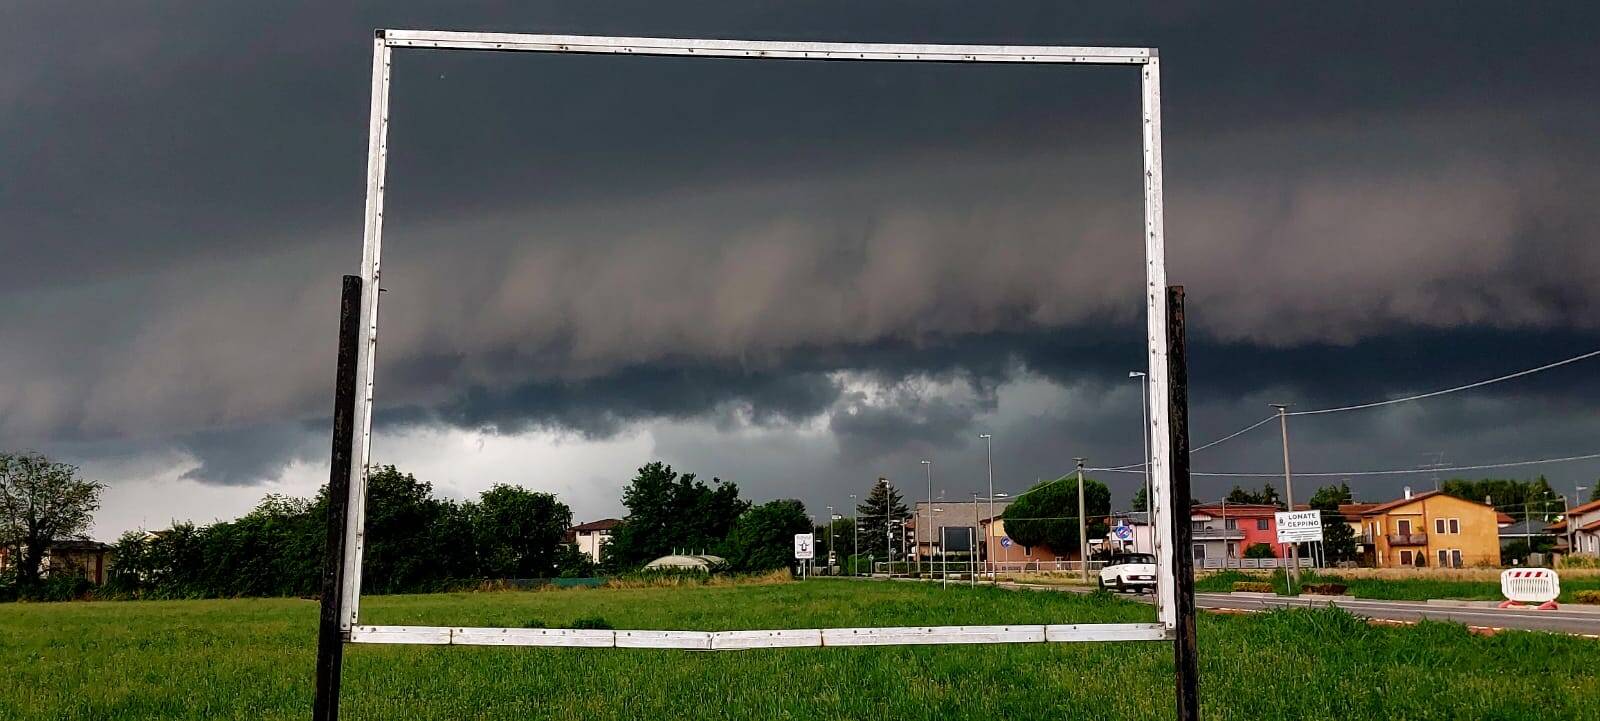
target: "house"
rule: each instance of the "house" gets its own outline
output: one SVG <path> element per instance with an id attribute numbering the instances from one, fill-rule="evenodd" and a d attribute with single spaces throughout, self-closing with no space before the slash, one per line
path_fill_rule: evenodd
<path id="1" fill-rule="evenodd" d="M 69 575 L 81 577 L 96 585 L 100 585 L 105 582 L 112 557 L 113 546 L 101 542 L 84 539 L 61 539 L 52 542 L 41 559 L 41 571 L 44 576 Z M 10 546 L 0 547 L 0 569 L 10 568 Z"/>
<path id="2" fill-rule="evenodd" d="M 1571 552 L 1592 555 L 1600 555 L 1600 500 L 1596 500 L 1569 509 L 1562 521 L 1551 526 L 1549 530 L 1562 536 L 1567 543 L 1560 544 L 1569 548 Z"/>
<path id="3" fill-rule="evenodd" d="M 1500 564 L 1498 512 L 1488 504 L 1462 499 L 1435 490 L 1413 495 L 1408 488 L 1403 498 L 1374 506 L 1361 513 L 1362 532 L 1358 539 L 1373 548 L 1372 563 L 1378 567 L 1458 567 Z"/>
<path id="4" fill-rule="evenodd" d="M 996 517 L 991 519 L 981 519 L 980 524 L 983 529 L 981 547 L 993 550 L 993 555 L 985 559 L 995 563 L 1000 570 L 1047 567 L 1051 564 L 1063 561 L 1078 561 L 1078 549 L 1072 549 L 1067 552 L 1059 552 L 1046 545 L 1029 546 L 1014 542 L 1006 533 L 1003 518 Z"/>
<path id="5" fill-rule="evenodd" d="M 1004 561 L 1007 548 L 1002 523 L 987 534 L 992 543 L 984 541 L 985 532 L 982 528 L 982 521 L 987 518 L 1000 515 L 1015 499 L 996 497 L 991 504 L 989 500 L 969 501 L 952 501 L 938 500 L 930 505 L 927 501 L 917 501 L 913 503 L 911 518 L 906 525 L 910 533 L 908 537 L 916 549 L 914 555 L 926 561 L 936 558 L 942 551 L 939 536 L 941 526 L 950 541 L 952 554 L 967 551 L 966 544 L 955 539 L 979 537 L 980 556 L 989 558 L 988 549 L 993 548 L 996 560 Z"/>
<path id="6" fill-rule="evenodd" d="M 1551 524 L 1535 518 L 1515 522 L 1501 527 L 1498 531 L 1500 547 L 1503 551 L 1516 542 L 1525 542 L 1540 549 L 1548 548 L 1555 545 L 1555 541 L 1563 534 L 1554 529 L 1555 524 Z M 1541 545 L 1539 542 L 1546 539 L 1551 541 L 1549 545 Z"/>
<path id="7" fill-rule="evenodd" d="M 1153 529 L 1149 522 L 1148 512 L 1136 511 L 1117 514 L 1106 519 L 1108 530 L 1106 537 L 1101 543 L 1101 547 L 1123 552 L 1154 553 Z M 1115 529 L 1119 526 L 1128 526 L 1131 537 L 1125 541 L 1115 537 Z"/>
<path id="8" fill-rule="evenodd" d="M 608 518 L 577 525 L 567 530 L 567 542 L 575 544 L 580 552 L 586 555 L 595 563 L 601 562 L 604 546 L 616 528 L 622 524 L 621 519 Z"/>
<path id="9" fill-rule="evenodd" d="M 1202 562 L 1208 559 L 1241 559 L 1245 550 L 1256 544 L 1266 544 L 1272 551 L 1273 557 L 1282 557 L 1286 549 L 1277 543 L 1275 515 L 1280 509 L 1271 504 L 1234 504 L 1223 503 L 1201 504 L 1191 507 L 1192 554 L 1195 561 Z"/>

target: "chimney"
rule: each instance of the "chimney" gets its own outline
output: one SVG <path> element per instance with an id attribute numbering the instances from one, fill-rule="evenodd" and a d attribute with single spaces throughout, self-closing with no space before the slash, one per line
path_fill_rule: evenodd
<path id="1" fill-rule="evenodd" d="M 1411 499 L 1413 494 L 1410 486 L 1405 486 L 1403 490 L 1405 500 L 1406 499 Z"/>

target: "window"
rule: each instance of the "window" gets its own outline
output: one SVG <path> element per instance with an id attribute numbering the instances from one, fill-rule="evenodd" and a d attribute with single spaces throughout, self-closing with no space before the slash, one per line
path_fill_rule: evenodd
<path id="1" fill-rule="evenodd" d="M 1463 567 L 1463 555 L 1461 550 L 1457 549 L 1451 549 L 1451 558 L 1453 567 L 1459 568 Z"/>
<path id="2" fill-rule="evenodd" d="M 1268 519 L 1262 518 L 1256 520 L 1256 530 L 1261 531 L 1265 531 L 1269 529 Z"/>
<path id="3" fill-rule="evenodd" d="M 1408 519 L 1402 519 L 1397 521 L 1397 534 L 1402 535 L 1410 535 L 1412 532 L 1412 522 Z"/>
<path id="4" fill-rule="evenodd" d="M 1195 531 L 1200 531 L 1208 529 L 1205 521 L 1191 521 L 1191 529 Z"/>
<path id="5" fill-rule="evenodd" d="M 1227 519 L 1225 523 L 1225 530 L 1237 530 L 1237 519 Z"/>
<path id="6" fill-rule="evenodd" d="M 1448 567 L 1447 556 L 1447 550 L 1441 549 L 1437 551 L 1438 562 L 1440 567 Z"/>
<path id="7" fill-rule="evenodd" d="M 1435 519 L 1435 533 L 1441 535 L 1445 534 L 1445 519 Z"/>
<path id="8" fill-rule="evenodd" d="M 1193 558 L 1197 560 L 1204 560 L 1206 556 L 1204 544 L 1193 544 Z"/>
<path id="9" fill-rule="evenodd" d="M 1459 519 L 1451 518 L 1449 521 L 1449 533 L 1454 534 L 1460 534 L 1460 524 Z"/>
<path id="10" fill-rule="evenodd" d="M 1412 561 L 1412 552 L 1408 550 L 1402 550 L 1400 553 L 1400 565 L 1411 565 Z"/>
<path id="11" fill-rule="evenodd" d="M 1232 542 L 1228 542 L 1226 550 L 1228 557 L 1238 557 L 1238 550 L 1237 543 Z"/>

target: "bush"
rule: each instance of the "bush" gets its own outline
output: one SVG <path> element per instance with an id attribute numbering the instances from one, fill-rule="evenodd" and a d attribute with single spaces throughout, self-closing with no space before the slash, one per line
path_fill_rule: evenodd
<path id="1" fill-rule="evenodd" d="M 1578 591 L 1573 595 L 1577 603 L 1588 604 L 1600 604 L 1600 590 L 1591 589 Z"/>
<path id="2" fill-rule="evenodd" d="M 1305 593 L 1323 595 L 1341 595 L 1345 593 L 1348 587 L 1344 584 L 1340 583 L 1307 583 L 1302 586 L 1302 592 Z"/>
<path id="3" fill-rule="evenodd" d="M 1244 558 L 1255 559 L 1274 558 L 1272 547 L 1268 544 L 1264 543 L 1256 543 L 1246 547 L 1244 554 Z"/>
<path id="4" fill-rule="evenodd" d="M 1600 568 L 1600 556 L 1593 554 L 1572 554 L 1563 558 L 1560 564 L 1560 568 Z"/>
<path id="5" fill-rule="evenodd" d="M 20 587 L 18 594 L 21 600 L 50 602 L 55 601 L 70 601 L 85 598 L 94 587 L 86 578 L 67 574 L 47 576 L 40 584 Z"/>
<path id="6" fill-rule="evenodd" d="M 1248 581 L 1250 582 L 1235 582 L 1233 585 L 1233 591 L 1238 592 L 1268 593 L 1275 593 L 1274 585 L 1268 582 Z"/>

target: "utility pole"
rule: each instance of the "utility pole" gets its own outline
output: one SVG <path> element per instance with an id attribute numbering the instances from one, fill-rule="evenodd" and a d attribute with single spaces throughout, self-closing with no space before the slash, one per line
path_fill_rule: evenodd
<path id="1" fill-rule="evenodd" d="M 988 483 L 988 502 L 989 530 L 984 532 L 984 546 L 993 536 L 992 532 L 994 521 L 994 487 L 992 467 L 992 434 L 985 433 L 979 436 L 986 441 L 986 464 Z M 987 565 L 991 581 L 997 581 L 991 548 L 990 554 L 987 559 Z"/>
<path id="2" fill-rule="evenodd" d="M 922 571 L 920 561 L 922 555 L 920 550 L 923 540 L 923 536 L 932 530 L 933 493 L 932 488 L 932 460 L 924 459 L 919 462 L 926 467 L 927 477 L 927 524 L 925 529 L 922 519 L 917 519 L 915 527 L 918 534 L 918 573 Z M 928 544 L 930 559 L 930 574 L 931 572 L 931 557 L 933 545 L 930 537 Z M 939 543 L 943 543 L 942 537 Z"/>
<path id="3" fill-rule="evenodd" d="M 1086 533 L 1086 527 L 1084 487 L 1084 463 L 1086 459 L 1082 457 L 1074 458 L 1076 464 L 1077 480 L 1078 520 L 1078 530 L 1080 538 L 1080 554 L 1083 584 L 1087 584 L 1089 580 L 1088 565 L 1089 561 L 1088 544 Z"/>
<path id="4" fill-rule="evenodd" d="M 973 492 L 973 501 L 974 525 L 969 538 L 971 545 L 971 553 L 969 569 L 969 586 L 974 588 L 978 572 L 980 557 L 978 538 L 978 530 L 980 526 L 978 499 L 978 492 Z"/>
<path id="5" fill-rule="evenodd" d="M 1277 409 L 1280 422 L 1284 466 L 1285 496 L 1288 511 L 1293 511 L 1294 507 L 1287 423 L 1287 404 L 1270 404 Z M 1292 584 L 1297 583 L 1298 569 L 1297 554 L 1297 545 L 1291 543 L 1289 549 L 1290 564 L 1286 574 L 1286 579 Z"/>

